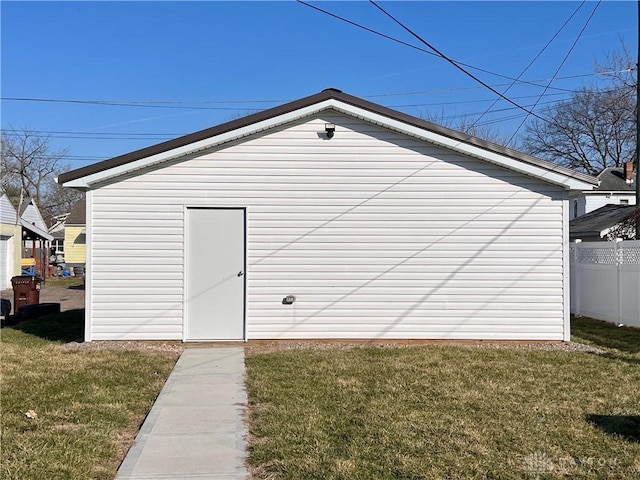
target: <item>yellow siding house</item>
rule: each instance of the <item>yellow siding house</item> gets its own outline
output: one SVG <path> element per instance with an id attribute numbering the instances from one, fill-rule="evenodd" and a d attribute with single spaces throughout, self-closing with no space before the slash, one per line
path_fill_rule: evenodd
<path id="1" fill-rule="evenodd" d="M 85 221 L 86 215 L 86 204 L 84 199 L 78 202 L 72 209 L 65 222 L 64 239 L 64 249 L 65 263 L 69 266 L 84 266 L 86 261 Z"/>

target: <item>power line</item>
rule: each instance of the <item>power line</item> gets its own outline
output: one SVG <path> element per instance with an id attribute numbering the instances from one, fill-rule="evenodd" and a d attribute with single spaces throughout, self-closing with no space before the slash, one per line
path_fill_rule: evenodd
<path id="1" fill-rule="evenodd" d="M 157 133 L 113 132 L 91 132 L 69 131 L 24 130 L 6 129 L 0 129 L 4 135 L 17 136 L 27 132 L 32 136 L 41 138 L 64 139 L 97 140 L 166 140 L 185 135 L 187 133 Z M 441 118 L 444 120 L 454 119 L 462 116 L 467 117 L 482 116 L 487 113 L 485 112 L 474 112 L 444 116 Z M 492 113 L 504 112 L 517 109 L 516 107 L 505 107 L 505 108 L 493 110 Z M 552 100 L 543 103 L 543 105 L 565 101 L 564 98 L 559 100 Z M 407 106 L 424 106 L 419 104 Z M 533 105 L 525 105 L 526 108 Z M 461 103 L 472 103 L 470 102 L 458 102 Z"/>
<path id="2" fill-rule="evenodd" d="M 518 108 L 524 110 L 534 117 L 547 122 L 548 120 L 532 112 L 527 110 L 498 91 L 479 78 L 468 71 L 455 61 L 447 56 L 410 29 L 379 5 L 373 0 L 368 0 L 372 4 L 405 30 L 426 46 L 434 51 L 440 57 L 471 78 L 485 87 L 504 100 Z"/>
<path id="3" fill-rule="evenodd" d="M 236 111 L 238 110 L 253 111 L 257 109 L 253 108 L 229 107 L 190 106 L 174 105 L 165 105 L 151 104 L 140 102 L 122 102 L 114 101 L 92 100 L 55 99 L 47 98 L 12 97 L 0 97 L 0 100 L 7 101 L 22 101 L 37 102 L 60 103 L 86 104 L 95 105 L 118 106 L 146 108 L 184 109 L 207 110 L 227 110 Z"/>
<path id="4" fill-rule="evenodd" d="M 275 100 L 251 100 L 201 101 L 197 102 L 189 101 L 151 101 L 117 100 L 73 99 L 66 99 L 35 97 L 0 97 L 1 101 L 15 101 L 84 104 L 110 106 L 168 108 L 217 110 L 238 110 L 255 111 L 257 108 L 215 107 L 200 107 L 199 104 L 214 104 L 271 103 L 281 103 L 291 101 L 291 99 Z M 404 92 L 396 92 L 360 95 L 363 98 L 372 98 L 422 95 L 440 93 L 450 93 L 485 88 L 479 85 L 474 86 Z M 555 78 L 554 80 L 580 78 L 610 74 L 619 72 L 599 72 L 597 73 L 581 74 Z M 543 79 L 526 81 L 520 79 L 519 82 L 545 88 L 535 82 L 548 82 L 550 79 Z M 553 94 L 559 96 L 562 92 L 573 93 L 575 89 L 566 89 L 554 87 L 548 88 L 559 91 Z M 491 85 L 495 87 L 510 86 L 511 82 Z M 512 97 L 516 99 L 525 97 Z"/>
<path id="5" fill-rule="evenodd" d="M 387 39 L 399 44 L 403 45 L 430 55 L 441 57 L 441 55 L 396 38 L 360 24 L 309 3 L 302 0 L 296 0 L 296 2 L 351 25 Z M 512 81 L 514 80 L 514 78 L 488 70 L 459 61 L 453 61 L 458 65 L 459 65 L 492 75 Z M 542 86 L 532 82 L 526 81 L 519 82 L 522 83 L 542 88 Z M 426 43 L 418 37 L 417 37 L 421 42 Z M 557 89 L 561 91 L 565 89 Z"/>
<path id="6" fill-rule="evenodd" d="M 0 128 L 1 132 L 7 135 L 20 135 L 20 133 L 29 133 L 39 137 L 52 136 L 55 138 L 64 138 L 58 135 L 68 135 L 79 136 L 71 138 L 84 138 L 84 136 L 92 136 L 89 138 L 96 138 L 109 136 L 152 137 L 170 138 L 187 134 L 190 132 L 147 132 L 143 133 L 137 132 L 101 132 L 79 131 L 55 130 L 38 130 L 14 129 Z M 480 100 L 472 100 L 448 102 L 441 102 L 389 105 L 389 108 L 417 107 L 430 106 L 463 105 L 492 102 L 492 99 L 482 99 Z M 539 95 L 522 95 L 524 96 L 512 97 L 518 99 L 539 98 Z M 550 101 L 546 103 L 554 103 L 568 100 L 571 97 L 564 97 L 560 99 Z M 564 93 L 556 92 L 546 96 L 557 95 L 565 95 Z M 476 113 L 465 114 L 468 115 L 476 115 Z"/>
<path id="7" fill-rule="evenodd" d="M 586 2 L 584 0 L 574 11 L 558 30 L 540 51 L 534 57 L 511 84 L 504 90 L 503 94 L 506 94 L 517 82 L 544 52 L 551 44 L 568 24 L 571 20 L 578 12 L 582 8 Z M 474 123 L 474 125 L 478 122 L 498 103 L 499 99 L 497 97 L 490 106 L 485 111 Z M 508 139 L 507 145 L 510 144 L 515 136 L 515 134 Z M 528 117 L 528 115 L 524 117 L 523 124 Z M 536 102 L 532 108 L 536 107 L 538 102 Z M 542 97 L 538 97 L 539 100 Z"/>
<path id="8" fill-rule="evenodd" d="M 408 104 L 390 105 L 389 108 L 417 107 L 420 106 L 433 106 L 456 105 L 463 104 L 484 103 L 493 102 L 494 105 L 496 100 L 490 99 L 483 99 L 481 100 L 453 101 L 454 102 L 444 102 L 424 103 Z M 556 96 L 563 95 L 563 98 L 555 101 L 562 101 L 568 99 L 567 94 L 563 92 L 557 92 L 547 95 L 549 96 L 553 95 Z M 526 95 L 522 96 L 511 97 L 513 99 L 517 99 L 538 98 L 538 95 Z"/>
<path id="9" fill-rule="evenodd" d="M 582 36 L 601 3 L 601 0 L 599 0 L 595 6 L 591 14 L 587 19 L 584 25 L 578 34 L 567 53 L 547 85 L 536 101 L 533 108 L 535 108 L 546 93 L 548 88 L 554 80 L 562 68 L 573 51 L 578 42 Z M 511 142 L 515 136 L 522 127 L 528 118 L 528 114 L 520 124 L 510 137 L 509 142 Z"/>
<path id="10" fill-rule="evenodd" d="M 447 93 L 468 90 L 482 89 L 483 87 L 479 85 L 473 86 L 451 88 L 426 90 L 410 92 L 400 92 L 364 95 L 361 97 L 370 98 L 396 96 L 402 96 L 419 95 L 437 93 Z M 579 74 L 561 77 L 557 77 L 556 80 L 581 78 L 604 75 L 616 73 L 628 72 L 628 68 L 620 71 L 602 72 Z M 519 79 L 518 82 L 542 87 L 542 85 L 538 85 L 538 82 L 548 82 L 548 77 L 547 79 L 531 80 L 523 80 Z M 575 91 L 574 89 L 564 89 L 555 87 L 551 87 L 560 92 L 566 92 L 571 93 Z M 507 83 L 493 84 L 492 87 L 499 87 L 511 85 L 512 81 Z"/>
<path id="11" fill-rule="evenodd" d="M 81 104 L 111 106 L 137 107 L 150 108 L 168 108 L 191 109 L 218 110 L 238 110 L 255 111 L 255 108 L 208 107 L 202 107 L 194 105 L 190 106 L 178 106 L 164 105 L 161 103 L 171 103 L 167 102 L 150 103 L 130 101 L 125 102 L 105 100 L 58 99 L 30 97 L 0 97 L 0 100 L 7 101 L 34 102 L 63 103 Z M 416 95 L 430 93 L 435 93 L 426 91 L 424 92 L 402 93 L 397 93 L 370 95 L 362 95 L 363 98 L 385 97 L 396 96 Z M 468 90 L 471 88 L 461 88 L 457 89 L 448 89 L 449 92 L 464 90 Z M 563 92 L 556 92 L 557 95 L 566 94 Z M 489 100 L 476 100 L 479 101 L 491 101 Z M 573 92 L 573 90 L 567 90 L 567 92 Z M 433 103 L 434 106 L 441 103 Z M 466 102 L 457 102 L 461 104 Z M 531 95 L 530 98 L 535 96 Z"/>

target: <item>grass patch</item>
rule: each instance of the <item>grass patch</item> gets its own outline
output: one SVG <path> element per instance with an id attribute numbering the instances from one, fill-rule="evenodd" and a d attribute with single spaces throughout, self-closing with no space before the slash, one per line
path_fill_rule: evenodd
<path id="1" fill-rule="evenodd" d="M 47 277 L 44 285 L 51 286 L 60 286 L 75 287 L 79 287 L 84 285 L 82 277 Z"/>
<path id="2" fill-rule="evenodd" d="M 528 478 L 575 478 L 640 479 L 640 369 L 634 355 L 618 351 L 616 357 L 579 352 L 432 345 L 415 347 L 368 347 L 286 350 L 247 356 L 247 385 L 250 402 L 250 451 L 248 460 L 257 478 L 309 479 Z"/>
<path id="3" fill-rule="evenodd" d="M 586 317 L 572 317 L 571 326 L 572 340 L 578 342 L 616 350 L 632 354 L 636 354 L 640 353 L 640 329 L 631 327 L 618 327 L 613 323 L 591 319 Z"/>
<path id="4" fill-rule="evenodd" d="M 63 347 L 65 342 L 82 338 L 83 311 L 73 311 L 21 323 L 12 328 L 2 328 L 2 433 L 2 479 L 113 479 L 118 466 L 175 362 L 175 354 L 111 348 L 89 349 L 72 349 Z"/>

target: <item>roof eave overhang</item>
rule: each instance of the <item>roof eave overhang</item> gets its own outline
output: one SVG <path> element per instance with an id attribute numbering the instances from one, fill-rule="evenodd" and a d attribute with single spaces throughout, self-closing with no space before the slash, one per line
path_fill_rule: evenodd
<path id="1" fill-rule="evenodd" d="M 23 228 L 34 234 L 40 238 L 45 240 L 52 241 L 54 237 L 48 233 L 42 230 L 34 225 L 23 219 L 20 219 L 20 222 Z"/>
<path id="2" fill-rule="evenodd" d="M 590 237 L 597 236 L 599 236 L 598 235 L 602 237 L 602 232 L 598 230 L 593 230 L 595 231 L 574 231 L 570 232 L 570 238 Z"/>
<path id="3" fill-rule="evenodd" d="M 539 179 L 567 190 L 586 190 L 594 187 L 593 181 L 582 180 L 552 168 L 548 168 L 487 149 L 441 133 L 430 130 L 424 126 L 416 125 L 340 99 L 329 98 L 251 123 L 202 139 L 112 167 L 104 170 L 64 181 L 63 177 L 61 184 L 67 187 L 82 189 L 90 189 L 104 182 L 151 167 L 155 165 L 209 149 L 215 148 L 224 144 L 330 109 L 371 122 L 396 131 L 463 154 L 468 155 L 513 171 Z"/>
<path id="4" fill-rule="evenodd" d="M 594 195 L 635 195 L 635 190 L 591 190 L 584 192 L 585 194 Z"/>
<path id="5" fill-rule="evenodd" d="M 367 121 L 371 121 L 388 128 L 417 138 L 439 146 L 495 164 L 504 168 L 537 178 L 548 183 L 554 184 L 568 190 L 579 190 L 593 187 L 592 183 L 571 177 L 561 172 L 546 169 L 539 166 L 527 163 L 512 157 L 488 150 L 478 146 L 467 143 L 459 139 L 453 138 L 416 126 L 350 105 L 340 103 L 334 108 L 347 114 L 354 115 Z"/>
<path id="6" fill-rule="evenodd" d="M 275 127 L 319 112 L 331 108 L 332 100 L 327 100 L 322 102 L 255 123 L 189 144 L 162 152 L 102 171 L 62 183 L 65 187 L 89 189 L 94 185 L 122 175 L 128 174 L 158 164 L 222 145 Z"/>

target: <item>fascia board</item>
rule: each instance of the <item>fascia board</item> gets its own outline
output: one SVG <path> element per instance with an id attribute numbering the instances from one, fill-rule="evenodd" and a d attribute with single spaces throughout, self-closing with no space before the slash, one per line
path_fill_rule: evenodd
<path id="1" fill-rule="evenodd" d="M 334 100 L 328 100 L 250 125 L 187 145 L 151 156 L 107 170 L 83 177 L 64 183 L 64 187 L 79 188 L 89 188 L 94 184 L 160 163 L 224 144 L 298 119 L 330 108 Z"/>
<path id="2" fill-rule="evenodd" d="M 633 190 L 614 191 L 608 190 L 588 190 L 590 191 L 582 192 L 586 195 L 618 195 L 635 196 L 635 191 Z"/>
<path id="3" fill-rule="evenodd" d="M 48 233 L 42 230 L 36 226 L 21 218 L 20 221 L 21 225 L 25 228 L 35 233 L 46 240 L 51 241 L 52 241 L 54 237 Z"/>
<path id="4" fill-rule="evenodd" d="M 593 188 L 592 184 L 503 155 L 421 128 L 388 117 L 335 99 L 329 99 L 306 107 L 209 138 L 170 150 L 64 183 L 66 187 L 86 189 L 100 182 L 160 163 L 224 144 L 298 119 L 332 108 L 339 112 L 362 119 L 451 150 L 483 160 L 569 190 L 587 190 Z"/>
<path id="5" fill-rule="evenodd" d="M 341 103 L 334 108 L 340 111 L 377 123 L 382 126 L 398 131 L 463 154 L 473 156 L 508 169 L 531 176 L 552 184 L 571 190 L 579 190 L 590 189 L 594 185 L 567 176 L 561 173 L 551 171 L 496 153 L 427 130 L 409 125 L 405 123 L 350 105 Z"/>

